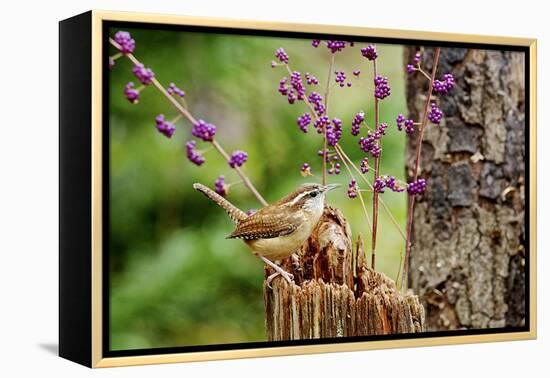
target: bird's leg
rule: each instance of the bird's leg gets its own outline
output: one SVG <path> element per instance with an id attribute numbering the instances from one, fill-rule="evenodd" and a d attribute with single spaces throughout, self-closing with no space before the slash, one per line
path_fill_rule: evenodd
<path id="1" fill-rule="evenodd" d="M 268 286 L 271 288 L 271 282 L 276 276 L 280 275 L 285 279 L 287 280 L 289 284 L 292 283 L 294 276 L 291 274 L 287 272 L 280 267 L 263 256 L 258 256 L 267 264 L 272 267 L 275 271 L 275 273 L 271 274 L 267 279 L 266 281 Z"/>

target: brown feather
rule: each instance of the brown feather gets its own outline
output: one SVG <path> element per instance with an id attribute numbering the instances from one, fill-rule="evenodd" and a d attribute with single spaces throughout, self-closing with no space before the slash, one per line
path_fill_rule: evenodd
<path id="1" fill-rule="evenodd" d="M 242 221 L 238 223 L 237 228 L 226 238 L 238 238 L 247 240 L 275 238 L 281 236 L 287 235 L 295 231 L 299 223 L 299 219 L 296 218 L 295 214 L 286 212 L 274 212 L 271 206 L 262 209 Z"/>

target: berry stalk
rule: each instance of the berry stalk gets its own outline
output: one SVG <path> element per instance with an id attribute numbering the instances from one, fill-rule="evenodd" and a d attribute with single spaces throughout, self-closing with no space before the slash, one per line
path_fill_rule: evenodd
<path id="1" fill-rule="evenodd" d="M 163 85 L 153 76 L 151 79 L 151 84 L 159 90 L 168 100 L 192 125 L 196 125 L 198 122 L 190 112 L 179 103 L 177 99 L 170 95 Z M 233 167 L 242 180 L 245 185 L 259 201 L 264 206 L 268 206 L 267 202 L 254 186 L 249 178 L 239 166 Z M 231 158 L 223 148 L 215 139 L 209 140 L 209 141 L 213 146 L 228 163 L 230 162 Z M 141 62 L 130 52 L 126 52 L 124 55 L 137 67 L 142 66 Z M 123 47 L 110 37 L 109 41 L 113 46 L 119 50 L 123 50 Z"/>
<path id="2" fill-rule="evenodd" d="M 436 47 L 435 53 L 429 86 L 428 95 L 425 104 L 424 111 L 420 128 L 416 143 L 416 147 L 415 166 L 413 174 L 413 182 L 417 183 L 420 166 L 420 162 L 423 137 L 428 118 L 429 107 L 430 107 L 433 90 L 440 54 L 440 48 Z M 415 195 L 409 193 L 408 206 L 407 230 L 406 238 L 405 253 L 401 283 L 402 290 L 405 290 L 407 286 L 411 245 L 412 230 L 413 216 L 415 200 Z"/>

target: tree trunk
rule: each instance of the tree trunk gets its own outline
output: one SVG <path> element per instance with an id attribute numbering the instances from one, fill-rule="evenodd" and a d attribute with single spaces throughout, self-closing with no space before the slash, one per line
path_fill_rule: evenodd
<path id="1" fill-rule="evenodd" d="M 420 177 L 427 178 L 428 186 L 425 194 L 417 199 L 415 207 L 409 280 L 409 284 L 420 297 L 427 311 L 426 325 L 428 330 L 522 326 L 525 321 L 525 263 L 524 248 L 526 236 L 524 231 L 525 169 L 525 85 L 523 53 L 453 48 L 442 48 L 438 76 L 451 71 L 456 79 L 456 86 L 449 94 L 436 98 L 445 115 L 440 126 L 429 124 L 426 130 L 422 150 Z M 425 77 L 419 74 L 409 76 L 407 86 L 408 107 L 412 119 L 421 119 L 428 84 Z M 414 166 L 415 138 L 409 138 L 407 157 L 407 176 L 412 177 Z M 434 50 L 428 47 L 423 60 L 429 73 Z M 417 48 L 410 48 L 405 51 L 405 60 L 410 62 Z"/>
<path id="2" fill-rule="evenodd" d="M 293 257 L 285 260 L 280 264 L 286 271 L 294 275 L 294 283 L 290 285 L 280 277 L 274 280 L 270 289 L 264 282 L 264 293 L 267 337 L 270 341 L 369 335 L 420 332 L 424 330 L 424 310 L 417 297 L 411 293 L 403 295 L 397 290 L 394 282 L 383 274 L 367 268 L 361 237 L 353 250 L 350 228 L 340 211 L 327 206 L 322 218 L 309 239 L 299 252 Z M 266 265 L 265 271 L 266 277 L 274 271 Z"/>

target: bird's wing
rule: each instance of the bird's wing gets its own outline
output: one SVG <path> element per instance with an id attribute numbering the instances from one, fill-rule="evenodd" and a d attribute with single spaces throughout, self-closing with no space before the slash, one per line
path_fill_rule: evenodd
<path id="1" fill-rule="evenodd" d="M 282 214 L 265 214 L 260 210 L 242 221 L 238 225 L 234 232 L 230 234 L 227 238 L 238 238 L 248 240 L 273 238 L 290 234 L 297 228 L 297 223 L 294 217 Z"/>

